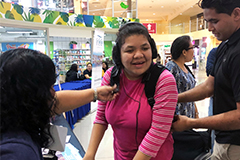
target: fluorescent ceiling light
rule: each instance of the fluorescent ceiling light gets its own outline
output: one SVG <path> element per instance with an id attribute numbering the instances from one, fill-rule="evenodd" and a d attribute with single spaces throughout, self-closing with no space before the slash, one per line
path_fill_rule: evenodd
<path id="1" fill-rule="evenodd" d="M 33 33 L 33 31 L 29 31 L 25 30 L 27 31 L 22 30 L 24 31 L 14 30 L 9 30 L 5 32 L 12 34 L 21 33 Z"/>

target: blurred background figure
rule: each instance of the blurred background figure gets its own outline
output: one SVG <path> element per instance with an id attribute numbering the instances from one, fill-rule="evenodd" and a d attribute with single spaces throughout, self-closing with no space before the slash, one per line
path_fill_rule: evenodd
<path id="1" fill-rule="evenodd" d="M 108 63 L 106 62 L 102 62 L 102 78 L 104 74 L 108 68 Z"/>
<path id="2" fill-rule="evenodd" d="M 161 64 L 161 58 L 160 54 L 157 54 L 156 63 Z"/>
<path id="3" fill-rule="evenodd" d="M 92 75 L 92 65 L 89 61 L 89 63 L 87 63 L 87 69 L 84 70 L 83 74 L 86 80 L 87 79 L 91 79 Z"/>
<path id="4" fill-rule="evenodd" d="M 76 64 L 72 64 L 69 70 L 67 71 L 66 76 L 65 82 L 67 82 L 79 80 L 83 80 L 84 78 L 83 74 L 80 68 L 80 73 L 78 73 L 78 65 Z"/>

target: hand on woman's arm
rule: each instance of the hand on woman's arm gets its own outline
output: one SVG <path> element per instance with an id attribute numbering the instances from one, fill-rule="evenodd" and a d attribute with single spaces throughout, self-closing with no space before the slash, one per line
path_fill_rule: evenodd
<path id="1" fill-rule="evenodd" d="M 107 129 L 107 126 L 105 125 L 95 123 L 93 127 L 91 136 L 88 148 L 86 152 L 84 158 L 83 156 L 83 160 L 94 160 L 95 158 L 96 153 L 99 145 L 101 141 L 106 129 Z"/>
<path id="2" fill-rule="evenodd" d="M 57 101 L 56 103 L 57 107 L 55 110 L 56 113 L 60 114 L 63 112 L 64 112 L 77 108 L 90 102 L 94 100 L 94 96 L 95 92 L 94 89 L 87 89 L 85 90 L 65 90 L 56 92 Z M 110 87 L 112 86 L 102 86 L 97 88 L 97 99 L 101 101 L 110 101 L 114 99 L 117 95 L 118 94 L 113 94 L 113 90 L 116 89 L 116 86 Z"/>

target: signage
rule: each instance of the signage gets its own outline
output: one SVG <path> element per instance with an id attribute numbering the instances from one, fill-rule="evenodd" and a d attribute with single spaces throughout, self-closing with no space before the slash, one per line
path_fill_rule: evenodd
<path id="1" fill-rule="evenodd" d="M 34 49 L 33 48 L 33 43 L 31 42 L 6 42 L 2 43 L 2 51 L 4 52 L 11 49 L 24 48 Z"/>
<path id="2" fill-rule="evenodd" d="M 164 45 L 164 47 L 165 47 L 168 48 L 166 47 L 171 47 L 171 45 Z"/>
<path id="3" fill-rule="evenodd" d="M 93 48 L 92 65 L 92 84 L 91 82 L 92 88 L 94 88 L 99 87 L 101 85 L 102 71 L 102 60 L 104 48 L 104 31 L 98 30 L 100 29 L 95 29 L 93 43 Z"/>
<path id="4" fill-rule="evenodd" d="M 104 31 L 103 31 L 99 29 L 95 29 L 93 41 L 93 45 L 92 62 L 92 77 L 91 88 L 96 88 L 100 86 L 101 85 L 102 75 L 102 61 L 104 49 Z M 97 103 L 92 102 L 91 105 L 91 111 L 95 111 L 97 108 Z"/>
<path id="5" fill-rule="evenodd" d="M 156 34 L 156 23 L 142 23 L 148 30 L 149 33 L 152 34 Z"/>

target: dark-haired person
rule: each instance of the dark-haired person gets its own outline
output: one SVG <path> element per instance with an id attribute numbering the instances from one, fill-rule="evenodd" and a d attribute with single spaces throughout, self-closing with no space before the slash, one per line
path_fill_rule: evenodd
<path id="1" fill-rule="evenodd" d="M 79 80 L 83 80 L 84 78 L 84 77 L 81 72 L 81 74 L 78 74 L 78 65 L 76 64 L 72 64 L 69 70 L 67 71 L 66 76 L 65 82 L 67 82 Z"/>
<path id="2" fill-rule="evenodd" d="M 109 67 L 108 68 L 108 63 L 106 62 L 102 62 L 102 72 L 103 70 L 102 75 L 103 76 L 105 72 L 106 72 Z"/>
<path id="3" fill-rule="evenodd" d="M 173 41 L 173 42 L 170 49 L 171 53 L 171 59 L 166 65 L 166 66 L 173 75 L 175 78 L 177 86 L 178 92 L 179 93 L 181 93 L 193 88 L 194 88 L 196 83 L 194 75 L 192 73 L 189 68 L 185 63 L 187 62 L 191 62 L 193 58 L 194 52 L 192 43 L 190 37 L 186 35 L 178 37 Z M 192 153 L 188 155 L 187 147 L 192 147 L 191 144 L 187 145 L 186 143 L 184 147 L 182 143 L 184 138 L 186 141 L 184 142 L 188 143 L 187 140 L 191 140 L 190 136 L 189 134 L 195 131 L 188 131 L 186 132 L 180 132 L 176 133 L 176 132 L 173 133 L 174 145 L 174 154 L 172 160 L 181 160 L 192 159 L 196 158 L 200 153 L 201 155 L 201 151 L 195 150 L 193 149 Z M 185 102 L 183 103 L 177 103 L 176 108 L 175 114 L 178 115 L 184 115 L 190 118 L 198 118 L 198 111 L 196 106 L 194 102 Z M 190 138 L 185 138 L 187 136 Z M 197 144 L 201 144 L 200 142 Z"/>
<path id="4" fill-rule="evenodd" d="M 173 75 L 175 77 L 178 91 L 178 93 L 181 93 L 190 89 L 194 88 L 196 83 L 194 75 L 191 72 L 189 68 L 185 63 L 188 62 L 192 61 L 194 53 L 193 47 L 190 36 L 182 36 L 177 38 L 173 41 L 173 42 L 171 46 L 171 61 L 169 61 L 166 65 L 166 66 L 170 71 Z M 195 118 L 197 113 L 195 111 L 195 107 L 194 102 L 188 102 L 184 103 L 177 103 L 176 110 L 176 114 L 179 115 L 185 115 L 191 118 Z"/>
<path id="5" fill-rule="evenodd" d="M 212 49 L 211 50 L 208 55 L 206 65 L 206 72 L 207 76 L 209 76 L 212 70 L 216 57 L 217 47 Z M 213 96 L 211 96 L 209 101 L 208 116 L 212 116 L 213 114 Z M 213 151 L 213 147 L 215 138 L 214 130 L 212 130 L 211 133 L 211 143 L 212 149 L 211 147 L 211 152 Z"/>
<path id="6" fill-rule="evenodd" d="M 117 96 L 112 94 L 112 91 L 117 87 L 104 86 L 100 87 L 95 90 L 93 89 L 89 89 L 78 91 L 63 91 L 55 92 L 53 86 L 56 80 L 55 67 L 51 59 L 46 55 L 34 50 L 28 49 L 15 49 L 4 52 L 0 57 L 0 112 L 1 122 L 0 131 L 1 135 L 0 144 L 0 154 L 2 160 L 43 160 L 41 148 L 47 148 L 49 145 L 49 139 L 53 138 L 49 131 L 51 117 L 56 114 L 60 114 L 63 112 L 71 110 L 97 99 L 105 101 L 114 99 Z"/>
<path id="7" fill-rule="evenodd" d="M 222 41 L 217 50 L 215 62 L 211 73 L 205 82 L 188 91 L 179 94 L 178 99 L 179 102 L 186 102 L 200 100 L 214 95 L 213 108 L 213 116 L 204 118 L 194 119 L 187 118 L 186 116 L 179 116 L 177 121 L 173 124 L 173 130 L 180 131 L 192 128 L 205 128 L 214 129 L 216 135 L 212 157 L 211 160 L 224 160 L 222 159 L 237 160 L 240 156 L 240 0 L 203 0 L 198 2 L 203 10 L 204 18 L 208 24 L 208 30 L 214 34 L 218 40 Z"/>
<path id="8" fill-rule="evenodd" d="M 100 142 L 109 124 L 111 125 L 114 133 L 114 160 L 125 160 L 158 159 L 171 160 L 173 152 L 173 140 L 170 130 L 175 109 L 177 100 L 177 90 L 175 80 L 171 73 L 167 70 L 164 70 L 159 77 L 157 83 L 154 97 L 155 101 L 153 109 L 148 103 L 144 90 L 145 85 L 142 81 L 144 76 L 153 63 L 153 59 L 157 57 L 157 49 L 154 41 L 150 36 L 146 28 L 141 23 L 131 22 L 122 26 L 117 34 L 116 45 L 113 49 L 113 60 L 118 69 L 118 78 L 120 82 L 119 89 L 119 96 L 116 97 L 116 100 L 110 103 L 106 102 L 99 102 L 96 116 L 88 148 L 84 157 L 83 160 L 91 160 L 95 159 L 95 155 Z M 102 85 L 109 85 L 112 67 L 105 72 L 102 82 Z"/>
<path id="9" fill-rule="evenodd" d="M 87 68 L 84 70 L 83 74 L 85 77 L 85 79 L 91 79 L 92 75 L 92 64 L 91 63 L 87 63 Z"/>
<path id="10" fill-rule="evenodd" d="M 156 63 L 161 64 L 161 58 L 160 54 L 157 54 Z"/>

